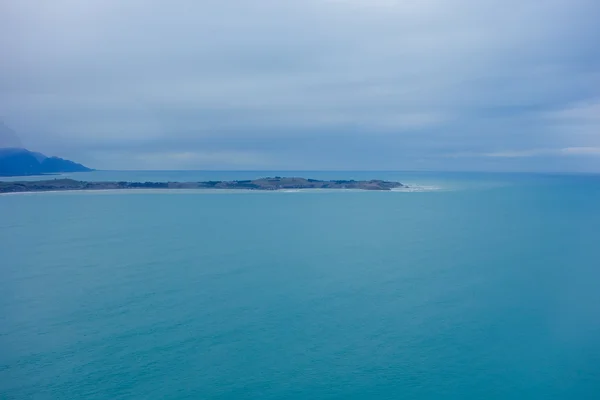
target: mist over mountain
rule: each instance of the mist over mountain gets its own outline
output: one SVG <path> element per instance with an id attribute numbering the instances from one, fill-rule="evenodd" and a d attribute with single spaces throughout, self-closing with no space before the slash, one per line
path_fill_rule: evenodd
<path id="1" fill-rule="evenodd" d="M 84 172 L 93 170 L 78 163 L 57 157 L 50 157 L 39 152 L 35 152 L 25 149 L 22 142 L 16 132 L 10 128 L 2 121 L 0 121 L 0 176 L 21 176 L 73 172 Z"/>
<path id="2" fill-rule="evenodd" d="M 18 135 L 11 129 L 7 125 L 0 121 L 0 148 L 22 148 L 23 145 Z"/>
<path id="3" fill-rule="evenodd" d="M 0 148 L 0 176 L 22 176 L 72 172 L 84 172 L 91 171 L 91 169 L 75 162 L 57 157 L 49 157 L 41 153 L 36 152 L 32 152 L 26 149 L 9 147 L 11 148 Z"/>

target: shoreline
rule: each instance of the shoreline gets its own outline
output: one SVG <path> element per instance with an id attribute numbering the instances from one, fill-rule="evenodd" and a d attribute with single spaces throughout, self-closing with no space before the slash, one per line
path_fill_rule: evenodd
<path id="1" fill-rule="evenodd" d="M 86 195 L 96 194 L 103 195 L 117 195 L 130 194 L 134 195 L 155 194 L 249 194 L 274 193 L 283 194 L 291 194 L 298 193 L 302 194 L 319 193 L 367 193 L 380 192 L 403 193 L 417 193 L 439 191 L 444 189 L 438 187 L 422 186 L 411 186 L 403 188 L 394 189 L 387 191 L 379 191 L 356 189 L 286 189 L 266 190 L 244 189 L 154 189 L 150 188 L 130 189 L 86 189 L 35 191 L 10 192 L 0 193 L 0 196 L 33 195 L 41 195 L 45 194 L 58 195 L 62 194 L 69 195 L 77 194 Z"/>
<path id="2" fill-rule="evenodd" d="M 58 190 L 36 191 L 4 192 L 0 196 L 23 195 L 62 194 L 134 194 L 248 194 L 252 193 L 256 194 L 267 193 L 346 193 L 350 192 L 357 193 L 362 192 L 366 193 L 371 192 L 383 192 L 377 191 L 357 189 L 329 189 L 325 188 L 321 189 L 317 188 L 313 189 L 283 189 L 267 190 L 245 189 L 204 189 L 200 188 L 194 189 L 171 189 L 167 188 L 163 189 L 142 188 L 138 189 L 80 189 Z M 413 187 L 405 190 L 391 190 L 385 192 L 398 192 L 403 193 L 415 191 Z"/>
<path id="3" fill-rule="evenodd" d="M 0 194 L 15 193 L 64 192 L 116 190 L 125 191 L 159 190 L 164 191 L 199 190 L 204 191 L 208 190 L 221 191 L 230 190 L 255 191 L 294 191 L 312 189 L 343 190 L 389 191 L 408 187 L 398 182 L 378 180 L 359 181 L 353 180 L 331 180 L 327 181 L 293 177 L 287 178 L 279 177 L 250 180 L 190 182 L 128 182 L 124 181 L 112 182 L 81 181 L 70 179 L 60 179 L 37 181 L 10 181 L 0 182 Z"/>

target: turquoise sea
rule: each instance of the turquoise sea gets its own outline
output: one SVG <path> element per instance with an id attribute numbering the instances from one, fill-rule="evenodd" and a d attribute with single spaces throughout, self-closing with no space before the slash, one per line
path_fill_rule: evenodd
<path id="1" fill-rule="evenodd" d="M 216 179 L 246 179 L 270 175 L 344 179 L 388 178 L 411 184 L 419 190 L 400 192 L 323 191 L 277 192 L 95 192 L 0 195 L 0 399 L 570 399 L 600 399 L 600 175 L 364 172 L 100 172 L 71 175 L 86 180 L 182 181 Z"/>

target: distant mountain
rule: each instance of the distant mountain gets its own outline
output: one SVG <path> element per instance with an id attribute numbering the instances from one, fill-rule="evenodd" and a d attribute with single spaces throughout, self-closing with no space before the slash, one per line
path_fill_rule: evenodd
<path id="1" fill-rule="evenodd" d="M 19 148 L 23 146 L 19 137 L 16 133 L 0 120 L 0 148 Z"/>
<path id="2" fill-rule="evenodd" d="M 56 157 L 48 157 L 40 153 L 34 152 L 20 148 L 0 148 L 0 176 L 17 176 L 36 175 L 56 173 L 77 172 L 85 172 L 93 170 L 72 161 Z"/>

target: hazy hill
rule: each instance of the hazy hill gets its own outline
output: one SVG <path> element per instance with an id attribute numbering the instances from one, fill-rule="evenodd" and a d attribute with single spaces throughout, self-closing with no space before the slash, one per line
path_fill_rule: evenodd
<path id="1" fill-rule="evenodd" d="M 11 129 L 2 121 L 0 119 L 0 148 L 19 148 L 23 147 L 22 143 L 17 134 Z"/>
<path id="2" fill-rule="evenodd" d="M 32 152 L 28 150 L 20 148 L 0 148 L 0 176 L 19 176 L 71 172 L 82 172 L 91 171 L 91 169 L 72 161 L 56 157 L 48 157 L 40 153 Z"/>

